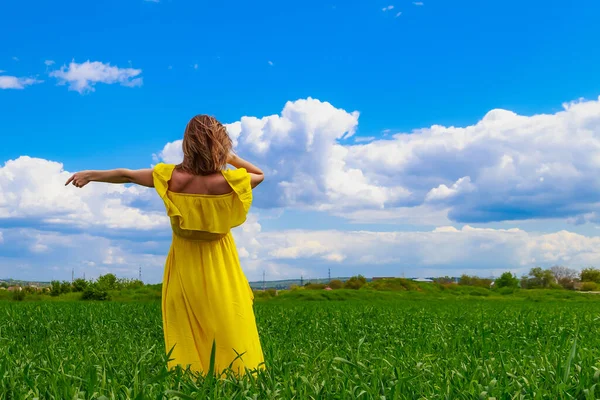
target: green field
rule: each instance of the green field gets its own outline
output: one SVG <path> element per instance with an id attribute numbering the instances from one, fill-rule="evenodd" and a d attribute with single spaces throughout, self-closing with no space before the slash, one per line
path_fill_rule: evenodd
<path id="1" fill-rule="evenodd" d="M 0 399 L 86 399 L 93 398 L 124 399 L 200 398 L 297 399 L 372 399 L 594 399 L 600 397 L 600 302 L 592 296 L 577 294 L 565 301 L 542 295 L 508 300 L 483 298 L 477 296 L 434 298 L 418 294 L 413 298 L 380 293 L 359 295 L 362 291 L 339 291 L 325 296 L 341 296 L 340 301 L 322 301 L 314 294 L 299 293 L 268 301 L 258 301 L 254 305 L 268 368 L 256 378 L 213 380 L 193 377 L 178 371 L 171 373 L 166 372 L 159 302 L 91 302 L 73 301 L 51 302 L 0 302 Z"/>

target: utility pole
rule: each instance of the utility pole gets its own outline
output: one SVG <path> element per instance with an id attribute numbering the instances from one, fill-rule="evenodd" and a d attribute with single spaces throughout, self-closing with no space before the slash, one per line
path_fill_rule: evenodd
<path id="1" fill-rule="evenodd" d="M 301 274 L 301 279 L 300 286 L 303 286 L 303 277 Z"/>
<path id="2" fill-rule="evenodd" d="M 142 269 L 140 265 L 139 270 L 139 278 L 138 276 L 139 281 L 142 281 Z"/>
<path id="3" fill-rule="evenodd" d="M 328 268 L 328 280 L 331 281 L 331 277 L 330 268 Z"/>
<path id="4" fill-rule="evenodd" d="M 74 281 L 74 267 L 72 270 L 72 284 Z"/>
<path id="5" fill-rule="evenodd" d="M 266 289 L 265 273 L 264 269 L 263 271 L 263 291 L 267 290 Z"/>
<path id="6" fill-rule="evenodd" d="M 85 271 L 83 274 L 83 279 L 85 282 Z"/>

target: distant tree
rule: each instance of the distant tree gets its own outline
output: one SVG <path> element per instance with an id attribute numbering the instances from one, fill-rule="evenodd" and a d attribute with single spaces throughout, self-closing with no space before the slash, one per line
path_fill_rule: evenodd
<path id="1" fill-rule="evenodd" d="M 85 289 L 82 294 L 82 300 L 98 300 L 102 301 L 110 299 L 108 292 L 102 288 L 101 288 L 96 284 L 90 284 Z"/>
<path id="2" fill-rule="evenodd" d="M 343 288 L 343 282 L 340 280 L 336 279 L 329 281 L 329 287 L 332 289 L 339 289 Z"/>
<path id="3" fill-rule="evenodd" d="M 562 287 L 566 289 L 573 290 L 575 286 L 575 280 L 577 279 L 578 273 L 576 270 L 566 267 L 562 266 L 554 266 L 550 268 L 550 270 L 554 277 L 556 282 Z"/>
<path id="4" fill-rule="evenodd" d="M 555 284 L 556 280 L 553 273 L 549 268 L 545 270 L 540 267 L 535 267 L 530 270 L 529 275 L 524 276 L 521 281 L 522 287 L 531 289 L 534 288 L 549 288 Z"/>
<path id="5" fill-rule="evenodd" d="M 72 291 L 72 287 L 70 282 L 66 281 L 63 281 L 60 286 L 60 294 L 69 293 Z"/>
<path id="6" fill-rule="evenodd" d="M 8 288 L 9 287 L 8 283 L 4 282 L 1 282 L 0 285 L 0 287 L 4 288 Z"/>
<path id="7" fill-rule="evenodd" d="M 102 275 L 98 278 L 96 282 L 99 288 L 103 290 L 114 290 L 118 288 L 118 281 L 117 277 L 113 274 L 109 273 L 109 274 Z"/>
<path id="8" fill-rule="evenodd" d="M 433 279 L 435 283 L 441 284 L 445 284 L 454 283 L 454 279 L 448 276 L 443 276 L 445 277 L 438 277 Z"/>
<path id="9" fill-rule="evenodd" d="M 591 282 L 600 283 L 600 269 L 599 269 L 591 267 L 590 268 L 586 268 L 582 270 L 580 276 L 580 280 L 583 282 Z"/>
<path id="10" fill-rule="evenodd" d="M 459 285 L 468 286 L 474 286 L 478 287 L 489 288 L 491 283 L 492 283 L 492 280 L 488 278 L 480 278 L 476 276 L 471 276 L 464 274 L 460 277 L 459 281 Z"/>
<path id="11" fill-rule="evenodd" d="M 51 280 L 50 291 L 50 295 L 55 297 L 60 295 L 61 293 L 61 285 L 59 281 L 55 280 L 53 280 L 52 282 Z"/>
<path id="12" fill-rule="evenodd" d="M 88 284 L 89 283 L 85 280 L 81 278 L 78 278 L 73 281 L 72 287 L 72 291 L 75 292 L 82 292 L 87 288 Z"/>
<path id="13" fill-rule="evenodd" d="M 576 270 L 563 266 L 554 266 L 550 268 L 550 269 L 556 281 L 559 281 L 566 278 L 571 280 L 576 278 L 578 274 Z"/>
<path id="14" fill-rule="evenodd" d="M 519 285 L 519 279 L 514 275 L 510 272 L 504 272 L 495 282 L 495 286 L 498 288 L 505 288 L 503 287 L 512 288 L 517 288 Z"/>
<path id="15" fill-rule="evenodd" d="M 359 289 L 366 284 L 366 279 L 363 275 L 359 275 L 357 276 L 353 276 L 344 283 L 344 288 L 347 289 L 355 289 L 355 290 Z"/>

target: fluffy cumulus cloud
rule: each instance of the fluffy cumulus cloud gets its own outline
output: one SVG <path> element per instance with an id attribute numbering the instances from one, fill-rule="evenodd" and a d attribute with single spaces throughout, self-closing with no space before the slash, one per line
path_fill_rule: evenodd
<path id="1" fill-rule="evenodd" d="M 505 229 L 473 228 L 467 225 L 460 229 L 450 226 L 436 228 L 429 231 L 389 232 L 324 230 L 320 231 L 300 230 L 258 233 L 254 237 L 258 245 L 244 247 L 251 251 L 245 257 L 259 259 L 269 263 L 283 263 L 294 266 L 293 270 L 279 269 L 287 277 L 294 277 L 298 268 L 305 274 L 325 276 L 326 267 L 334 267 L 338 274 L 347 276 L 350 271 L 363 271 L 367 264 L 370 272 L 395 276 L 420 276 L 459 275 L 463 273 L 499 274 L 507 270 L 520 274 L 525 273 L 533 266 L 569 265 L 578 268 L 600 264 L 600 238 L 585 236 L 566 231 L 547 234 L 532 234 L 517 228 Z"/>
<path id="2" fill-rule="evenodd" d="M 126 68 L 121 68 L 97 61 L 92 62 L 88 61 L 81 63 L 71 62 L 68 66 L 64 65 L 58 70 L 51 72 L 50 76 L 57 78 L 60 84 L 67 84 L 70 90 L 76 91 L 82 93 L 94 91 L 96 83 L 113 84 L 118 84 L 129 87 L 141 86 L 143 81 L 141 76 L 142 69 Z"/>
<path id="3" fill-rule="evenodd" d="M 352 208 L 372 207 L 382 208 L 386 202 L 396 201 L 410 194 L 406 189 L 389 181 L 390 185 L 382 185 L 376 180 L 369 180 L 363 170 L 348 165 L 347 160 L 349 147 L 338 144 L 338 141 L 351 137 L 357 128 L 359 115 L 358 111 L 350 112 L 336 108 L 329 103 L 310 98 L 286 103 L 281 115 L 261 117 L 244 117 L 239 121 L 227 124 L 227 129 L 240 155 L 245 156 L 265 167 L 268 177 L 263 186 L 269 194 L 260 199 L 258 205 L 264 207 L 299 207 L 320 210 L 330 210 L 341 207 Z M 158 155 L 164 162 L 177 163 L 182 159 L 181 140 L 167 144 Z"/>
<path id="4" fill-rule="evenodd" d="M 65 188 L 64 184 L 71 174 L 64 170 L 61 163 L 23 156 L 15 160 L 8 160 L 0 169 L 0 220 L 15 220 L 34 225 L 38 224 L 85 229 L 91 228 L 147 230 L 169 226 L 163 211 L 159 212 L 159 201 L 150 189 L 133 186 L 102 184 L 90 184 L 81 190 L 71 185 Z"/>
<path id="5" fill-rule="evenodd" d="M 349 217 L 365 211 L 376 218 L 377 213 L 389 215 L 392 210 L 425 209 L 435 214 L 443 209 L 451 221 L 468 223 L 539 218 L 575 218 L 579 221 L 595 221 L 600 199 L 599 181 L 595 178 L 600 172 L 600 101 L 580 101 L 564 105 L 564 110 L 554 114 L 523 116 L 504 110 L 492 110 L 474 125 L 463 127 L 434 126 L 361 143 L 347 144 L 343 140 L 353 135 L 358 125 L 359 112 L 349 112 L 311 98 L 286 104 L 281 114 L 259 118 L 247 117 L 227 125 L 238 152 L 265 167 L 268 177 L 265 184 L 268 195 L 258 201 L 261 207 L 295 207 L 329 211 Z M 178 162 L 182 156 L 180 140 L 167 144 L 159 155 L 165 162 Z"/>
<path id="6" fill-rule="evenodd" d="M 543 234 L 514 229 L 455 228 L 462 223 L 551 218 L 576 224 L 600 222 L 598 175 L 600 171 L 600 100 L 565 103 L 563 110 L 554 114 L 523 116 L 504 110 L 492 110 L 476 123 L 465 127 L 436 126 L 361 141 L 351 140 L 358 129 L 359 112 L 340 109 L 328 103 L 310 98 L 286 103 L 280 114 L 245 118 L 226 124 L 238 153 L 265 168 L 267 179 L 256 196 L 253 211 L 245 225 L 233 231 L 248 278 L 257 280 L 265 269 L 271 278 L 324 275 L 327 268 L 335 265 L 341 275 L 365 272 L 366 265 L 373 274 L 418 276 L 509 269 L 520 273 L 535 265 L 566 264 L 576 268 L 600 263 L 600 239 L 565 231 Z M 170 229 L 160 198 L 150 189 L 122 185 L 92 184 L 82 189 L 63 186 L 70 174 L 61 163 L 23 156 L 0 165 L 0 220 L 4 229 L 0 231 L 0 267 L 21 263 L 24 268 L 39 268 L 45 260 L 62 269 L 85 264 L 97 272 L 112 270 L 130 274 L 143 262 L 157 267 L 154 281 L 160 281 L 160 266 L 168 249 Z M 327 213 L 370 225 L 368 231 L 316 230 L 294 230 L 274 231 L 262 229 L 259 217 L 272 209 L 301 209 L 317 218 Z M 177 163 L 182 159 L 181 140 L 165 144 L 154 160 Z M 413 224 L 413 231 L 381 232 L 377 224 Z M 78 254 L 73 259 L 63 259 L 61 253 Z M 80 89 L 91 83 L 81 77 Z"/>
<path id="7" fill-rule="evenodd" d="M 482 222 L 539 218 L 557 218 L 572 217 L 596 211 L 599 198 L 599 184 L 595 177 L 600 171 L 600 101 L 582 101 L 565 105 L 563 111 L 549 115 L 521 116 L 506 110 L 493 110 L 475 125 L 462 128 L 435 126 L 407 134 L 401 133 L 388 140 L 375 141 L 365 145 L 357 145 L 349 147 L 347 163 L 361 170 L 370 178 L 388 171 L 390 180 L 407 188 L 412 194 L 398 203 L 389 205 L 411 206 L 429 202 L 450 210 L 448 215 L 451 220 L 461 222 Z"/>
<path id="8" fill-rule="evenodd" d="M 40 83 L 44 82 L 43 81 L 30 77 L 20 77 L 5 75 L 0 75 L 0 89 L 24 89 L 25 87 Z M 4 71 L 0 71 L 1 74 Z"/>
<path id="9" fill-rule="evenodd" d="M 600 264 L 600 237 L 588 237 L 567 231 L 545 234 L 532 233 L 519 229 L 489 229 L 466 226 L 460 229 L 448 226 L 425 231 L 393 232 L 321 230 L 287 230 L 275 232 L 262 232 L 256 216 L 252 214 L 247 223 L 233 231 L 238 248 L 242 266 L 249 280 L 260 280 L 264 270 L 269 279 L 284 279 L 304 277 L 325 277 L 330 267 L 334 276 L 347 276 L 358 273 L 375 276 L 404 276 L 411 277 L 470 274 L 497 275 L 508 270 L 518 275 L 524 274 L 533 266 L 567 265 L 577 268 Z M 123 277 L 136 278 L 141 265 L 145 282 L 160 282 L 166 254 L 169 247 L 169 238 L 138 240 L 134 238 L 112 238 L 81 232 L 75 233 L 27 228 L 7 228 L 0 232 L 0 276 L 5 277 L 19 275 L 22 279 L 69 280 L 73 269 L 78 277 L 85 275 L 88 279 L 110 272 Z"/>

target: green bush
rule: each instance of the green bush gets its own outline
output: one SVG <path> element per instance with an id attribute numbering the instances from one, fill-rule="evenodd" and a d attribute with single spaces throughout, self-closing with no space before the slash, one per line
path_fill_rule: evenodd
<path id="1" fill-rule="evenodd" d="M 492 283 L 492 280 L 487 278 L 480 278 L 476 276 L 471 276 L 464 274 L 460 277 L 459 284 L 459 285 L 468 286 L 472 286 L 485 288 L 489 288 L 491 283 Z"/>
<path id="2" fill-rule="evenodd" d="M 82 300 L 97 300 L 102 301 L 111 299 L 107 291 L 100 288 L 95 285 L 89 285 L 83 292 L 82 296 Z"/>
<path id="3" fill-rule="evenodd" d="M 598 285 L 594 282 L 585 282 L 582 284 L 581 291 L 594 291 L 598 290 Z"/>
<path id="4" fill-rule="evenodd" d="M 516 289 L 517 288 L 511 287 L 502 287 L 498 289 L 497 292 L 502 295 L 509 295 L 514 293 Z"/>
<path id="5" fill-rule="evenodd" d="M 12 295 L 13 300 L 18 301 L 22 301 L 25 299 L 26 295 L 25 291 L 21 290 L 15 290 Z"/>
<path id="6" fill-rule="evenodd" d="M 63 281 L 60 285 L 60 294 L 69 293 L 72 291 L 72 287 L 70 282 L 67 281 Z"/>
<path id="7" fill-rule="evenodd" d="M 61 293 L 61 285 L 59 281 L 55 280 L 51 281 L 50 291 L 50 295 L 55 297 L 60 295 Z"/>
<path id="8" fill-rule="evenodd" d="M 336 279 L 329 281 L 329 287 L 332 289 L 339 289 L 343 288 L 343 282 L 340 280 Z"/>
<path id="9" fill-rule="evenodd" d="M 305 288 L 309 290 L 321 290 L 325 288 L 326 286 L 325 284 L 319 283 L 310 283 L 306 285 L 305 284 Z"/>
<path id="10" fill-rule="evenodd" d="M 509 272 L 504 272 L 495 282 L 495 287 L 500 289 L 501 288 L 518 288 L 520 283 L 519 279 L 513 274 Z"/>
<path id="11" fill-rule="evenodd" d="M 88 282 L 85 280 L 81 278 L 75 279 L 72 285 L 72 291 L 75 292 L 83 292 L 88 286 Z"/>
<path id="12" fill-rule="evenodd" d="M 361 275 L 357 275 L 359 276 L 354 276 L 344 283 L 344 288 L 347 289 L 352 289 L 357 290 L 359 289 L 366 284 L 366 278 Z"/>
<path id="13" fill-rule="evenodd" d="M 408 279 L 402 278 L 393 278 L 389 279 L 381 279 L 369 282 L 366 286 L 375 290 L 382 291 L 407 291 L 418 290 L 419 286 L 413 281 Z"/>

